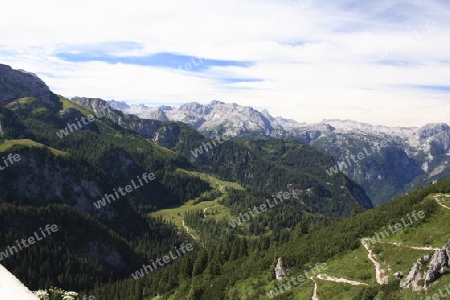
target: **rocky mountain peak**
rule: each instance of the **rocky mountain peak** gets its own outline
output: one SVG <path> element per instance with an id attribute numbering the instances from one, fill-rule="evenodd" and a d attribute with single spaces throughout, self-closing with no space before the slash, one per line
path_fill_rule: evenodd
<path id="1" fill-rule="evenodd" d="M 407 191 L 401 187 L 414 181 L 423 183 L 444 178 L 450 169 L 450 127 L 446 124 L 430 124 L 420 127 L 393 127 L 371 124 L 350 120 L 325 119 L 317 123 L 302 123 L 279 116 L 274 118 L 267 110 L 259 111 L 251 107 L 214 100 L 206 105 L 196 102 L 187 103 L 178 107 L 163 106 L 155 107 L 150 107 L 143 105 L 130 105 L 121 110 L 126 113 L 136 115 L 140 118 L 163 121 L 177 121 L 185 123 L 208 138 L 218 135 L 284 138 L 292 138 L 311 145 L 320 151 L 331 154 L 336 162 L 346 161 L 348 155 L 354 155 L 383 141 L 388 144 L 383 153 L 377 153 L 369 158 L 359 161 L 354 167 L 342 170 L 345 174 L 353 177 L 360 184 L 369 191 L 369 196 L 375 199 L 374 203 L 378 204 Z M 392 176 L 392 190 L 387 193 L 381 193 L 375 189 L 371 191 L 372 182 L 382 180 Z M 371 159 L 376 159 L 382 166 L 373 163 Z M 402 177 L 402 181 L 396 180 Z"/>
<path id="2" fill-rule="evenodd" d="M 261 113 L 264 117 L 270 121 L 275 121 L 275 118 L 272 117 L 269 112 L 265 109 L 261 111 Z"/>
<path id="3" fill-rule="evenodd" d="M 73 97 L 71 100 L 76 103 L 84 107 L 88 108 L 92 110 L 96 113 L 100 113 L 99 112 L 104 114 L 111 113 L 111 110 L 112 106 L 106 101 L 102 99 L 98 98 L 77 97 Z"/>
<path id="4" fill-rule="evenodd" d="M 46 104 L 53 106 L 54 104 L 51 98 L 52 93 L 49 88 L 37 75 L 21 70 L 13 70 L 9 65 L 0 64 L 0 104 L 5 105 L 12 101 L 25 97 L 33 97 Z"/>
<path id="5" fill-rule="evenodd" d="M 223 105 L 226 103 L 221 101 L 215 100 L 213 100 L 209 105 L 214 106 L 219 105 Z M 237 105 L 238 104 L 233 103 L 233 105 Z"/>
<path id="6" fill-rule="evenodd" d="M 115 109 L 121 110 L 125 110 L 130 108 L 130 107 L 126 102 L 122 101 L 119 101 L 111 100 L 109 101 L 108 101 L 110 106 Z"/>
<path id="7" fill-rule="evenodd" d="M 190 102 L 185 104 L 184 104 L 179 107 L 180 110 L 191 111 L 195 112 L 198 111 L 204 107 L 199 103 L 197 102 Z M 167 106 L 163 106 L 163 107 L 159 107 L 159 109 L 163 109 L 168 107 Z"/>
<path id="8" fill-rule="evenodd" d="M 213 99 L 209 104 L 201 104 L 197 102 L 192 102 L 184 104 L 179 107 L 162 106 L 158 107 L 152 107 L 132 105 L 128 108 L 120 108 L 126 113 L 135 114 L 145 119 L 153 119 L 163 121 L 180 121 L 188 124 L 193 128 L 207 135 L 212 134 L 225 134 L 234 136 L 243 134 L 248 131 L 258 133 L 262 135 L 270 135 L 273 130 L 271 123 L 262 113 L 248 106 L 241 106 L 235 103 L 227 103 Z M 267 115 L 272 119 L 271 115 Z"/>
<path id="9" fill-rule="evenodd" d="M 449 130 L 450 128 L 447 124 L 443 123 L 431 123 L 425 125 L 418 129 L 415 133 L 417 137 L 421 140 L 424 140 L 430 137 Z"/>

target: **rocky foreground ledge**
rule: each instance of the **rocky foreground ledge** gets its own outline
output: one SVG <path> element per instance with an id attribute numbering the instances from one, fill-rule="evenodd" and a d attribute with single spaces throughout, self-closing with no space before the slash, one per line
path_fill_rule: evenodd
<path id="1" fill-rule="evenodd" d="M 435 251 L 433 255 L 426 255 L 418 259 L 414 264 L 405 280 L 400 283 L 400 287 L 406 289 L 412 287 L 412 291 L 419 291 L 426 290 L 431 284 L 437 280 L 443 275 L 447 273 L 450 268 L 450 241 L 441 249 Z"/>

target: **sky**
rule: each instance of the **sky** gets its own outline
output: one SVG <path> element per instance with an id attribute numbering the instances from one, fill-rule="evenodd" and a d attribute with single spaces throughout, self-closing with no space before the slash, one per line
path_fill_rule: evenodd
<path id="1" fill-rule="evenodd" d="M 67 97 L 82 96 L 125 101 L 131 104 L 164 105 L 176 106 L 189 102 L 209 103 L 214 100 L 254 107 L 259 110 L 266 109 L 273 115 L 310 123 L 328 119 L 349 119 L 378 125 L 399 126 L 420 126 L 427 123 L 450 122 L 450 0 L 369 1 L 345 0 L 197 0 L 143 1 L 85 0 L 71 1 L 49 0 L 16 0 L 3 4 L 0 22 L 0 63 L 35 73 L 45 81 L 54 92 Z"/>

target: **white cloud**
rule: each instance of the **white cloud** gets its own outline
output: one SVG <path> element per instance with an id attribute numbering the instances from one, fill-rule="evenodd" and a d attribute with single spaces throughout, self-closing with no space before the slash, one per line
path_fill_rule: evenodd
<path id="1" fill-rule="evenodd" d="M 205 103 L 215 99 L 268 109 L 273 114 L 309 122 L 319 121 L 324 118 L 342 118 L 389 125 L 421 125 L 421 117 L 448 105 L 450 92 L 416 88 L 413 86 L 448 86 L 450 57 L 449 28 L 450 6 L 446 1 L 432 0 L 428 1 L 408 0 L 367 2 L 308 0 L 284 1 L 188 1 L 125 1 L 83 0 L 74 2 L 50 0 L 44 1 L 19 0 L 5 4 L 0 22 L 0 62 L 38 73 L 55 92 L 68 96 L 104 97 L 136 102 L 160 102 L 167 103 L 196 101 Z M 135 43 L 143 47 L 110 48 L 110 54 L 136 56 L 164 52 L 220 60 L 254 62 L 250 67 L 215 67 L 203 72 L 178 72 L 165 68 L 97 62 L 67 62 L 56 57 L 56 52 L 94 51 L 88 46 L 125 41 Z M 216 78 L 256 78 L 264 81 L 231 83 Z M 428 22 L 438 24 L 436 30 L 421 32 Z M 416 31 L 423 34 L 401 42 Z M 377 53 L 392 47 L 382 59 Z M 448 122 L 447 116 L 443 115 L 435 121 Z"/>

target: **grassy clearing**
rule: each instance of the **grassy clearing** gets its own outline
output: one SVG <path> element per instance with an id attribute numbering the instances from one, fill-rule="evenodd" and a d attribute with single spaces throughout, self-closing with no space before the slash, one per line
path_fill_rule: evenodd
<path id="1" fill-rule="evenodd" d="M 77 104 L 62 96 L 57 95 L 59 99 L 63 105 L 63 109 L 66 110 L 71 109 L 75 109 L 79 111 L 84 115 L 86 116 L 94 114 L 93 113 L 93 112 Z"/>
<path id="2" fill-rule="evenodd" d="M 311 279 L 307 279 L 301 282 L 298 281 L 298 275 L 304 275 L 302 272 L 297 274 L 289 274 L 285 279 L 280 282 L 273 280 L 270 284 L 265 287 L 266 292 L 265 292 L 260 299 L 269 299 L 269 296 L 266 295 L 273 289 L 278 288 L 280 298 L 276 299 L 293 299 L 297 300 L 310 299 L 313 293 L 314 287 L 314 283 Z M 294 279 L 297 284 L 296 286 L 292 279 Z M 287 290 L 282 286 L 282 284 L 286 286 Z M 278 284 L 280 284 L 281 290 L 279 289 Z"/>
<path id="3" fill-rule="evenodd" d="M 398 242 L 413 246 L 421 246 L 442 247 L 450 240 L 450 233 L 448 227 L 448 221 L 450 218 L 450 211 L 440 206 L 438 206 L 437 212 L 432 216 L 429 217 L 425 216 L 425 222 L 423 222 L 416 227 L 406 227 L 402 230 L 381 240 L 384 242 Z M 429 198 L 435 201 L 433 197 L 429 195 Z M 441 194 L 440 197 L 448 198 Z"/>
<path id="4" fill-rule="evenodd" d="M 186 230 L 187 227 L 183 225 L 184 216 L 187 211 L 202 210 L 207 217 L 212 217 L 216 220 L 224 219 L 228 220 L 232 218 L 230 211 L 228 208 L 220 204 L 220 202 L 226 193 L 228 189 L 239 189 L 243 190 L 242 186 L 234 182 L 231 182 L 220 180 L 210 175 L 202 173 L 189 171 L 182 169 L 178 169 L 175 171 L 184 173 L 191 176 L 197 176 L 209 183 L 212 189 L 217 190 L 221 192 L 221 196 L 209 201 L 204 201 L 197 203 L 199 198 L 205 196 L 208 192 L 203 193 L 200 197 L 194 199 L 191 199 L 181 206 L 164 209 L 150 213 L 150 217 L 160 217 L 164 220 L 172 223 L 182 230 Z M 189 232 L 194 235 L 194 237 L 198 238 L 198 234 L 192 228 L 188 228 Z"/>
<path id="5" fill-rule="evenodd" d="M 349 284 L 341 283 L 337 283 L 316 279 L 315 279 L 318 286 L 317 294 L 319 299 L 336 300 L 348 299 L 352 299 L 365 287 L 361 286 L 353 286 Z M 311 299 L 309 298 L 303 298 L 306 299 Z"/>
<path id="6" fill-rule="evenodd" d="M 189 171 L 182 169 L 178 169 L 176 170 L 192 176 L 196 176 L 206 181 L 210 184 L 212 188 L 220 190 L 222 192 L 226 192 L 225 188 L 227 188 L 239 190 L 244 190 L 244 188 L 239 184 L 235 182 L 231 182 L 218 179 L 215 177 L 204 173 Z"/>
<path id="7" fill-rule="evenodd" d="M 381 264 L 381 268 L 386 271 L 385 275 L 390 275 L 388 281 L 395 280 L 393 276 L 396 272 L 401 271 L 406 277 L 409 272 L 411 268 L 418 258 L 425 256 L 427 254 L 432 254 L 435 252 L 432 250 L 416 250 L 401 246 L 397 246 L 389 244 L 385 244 L 377 243 L 372 248 L 374 253 L 377 257 L 377 261 Z"/>
<path id="8" fill-rule="evenodd" d="M 362 282 L 371 285 L 376 286 L 375 269 L 373 263 L 368 259 L 367 252 L 365 248 L 361 244 L 361 247 L 346 254 L 335 258 L 327 263 L 328 268 L 322 272 L 330 276 L 352 280 Z"/>
<path id="9" fill-rule="evenodd" d="M 39 101 L 36 98 L 32 97 L 23 97 L 25 98 L 20 98 L 10 103 L 21 104 L 28 104 Z"/>
<path id="10" fill-rule="evenodd" d="M 66 152 L 61 151 L 44 145 L 33 141 L 28 139 L 21 139 L 19 140 L 6 140 L 2 143 L 0 145 L 0 152 L 6 152 L 10 151 L 13 147 L 17 146 L 30 147 L 41 148 L 41 149 L 45 148 L 50 150 L 54 155 L 59 156 L 66 157 L 70 155 Z"/>
<path id="11" fill-rule="evenodd" d="M 381 264 L 381 268 L 389 275 L 389 282 L 396 280 L 392 275 L 400 270 L 406 277 L 417 259 L 427 254 L 433 254 L 434 250 L 420 250 L 408 248 L 407 246 L 425 247 L 429 246 L 440 248 L 450 239 L 450 234 L 448 230 L 448 221 L 450 218 L 450 210 L 444 208 L 439 206 L 435 214 L 427 217 L 425 221 L 421 223 L 416 227 L 405 227 L 401 230 L 380 240 L 382 241 L 370 246 L 377 261 Z M 372 262 L 368 258 L 366 249 L 361 245 L 361 247 L 346 254 L 337 257 L 327 262 L 328 267 L 323 273 L 331 276 L 364 282 L 374 287 L 377 286 L 375 278 L 375 268 Z M 339 283 L 327 282 L 322 280 L 316 279 L 318 286 L 318 293 L 319 299 L 352 299 L 363 287 Z M 439 293 L 439 290 L 445 290 L 446 286 L 450 291 L 450 276 L 443 276 L 425 292 L 419 293 L 414 293 L 410 290 L 402 290 L 397 293 L 397 299 L 424 299 L 428 296 Z M 430 195 L 431 200 L 435 195 L 444 205 L 450 204 L 450 195 L 446 194 Z M 400 246 L 389 244 L 393 242 L 405 244 Z"/>
<path id="12" fill-rule="evenodd" d="M 313 291 L 314 285 L 313 281 L 308 279 L 300 283 L 296 280 L 297 286 L 291 281 L 289 285 L 287 282 L 298 277 L 294 275 L 288 276 L 282 281 L 273 280 L 269 282 L 267 277 L 262 274 L 259 276 L 250 278 L 236 282 L 235 285 L 227 290 L 227 299 L 270 299 L 269 293 L 273 290 L 278 291 L 278 299 L 292 299 L 299 300 L 310 299 Z M 286 286 L 286 288 L 279 289 L 278 284 Z M 272 293 L 275 298 L 276 293 Z"/>
<path id="13" fill-rule="evenodd" d="M 437 198 L 440 202 L 442 204 L 448 207 L 450 207 L 450 194 L 445 195 L 443 194 L 436 194 L 432 196 L 436 196 Z"/>

